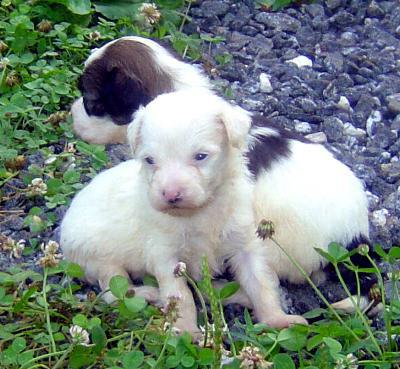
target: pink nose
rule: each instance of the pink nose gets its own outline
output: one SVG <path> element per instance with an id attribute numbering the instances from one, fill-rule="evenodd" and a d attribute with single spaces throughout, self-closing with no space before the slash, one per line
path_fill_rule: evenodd
<path id="1" fill-rule="evenodd" d="M 175 204 L 181 201 L 183 197 L 180 191 L 176 189 L 165 189 L 167 190 L 163 190 L 162 194 L 165 200 L 170 204 Z"/>

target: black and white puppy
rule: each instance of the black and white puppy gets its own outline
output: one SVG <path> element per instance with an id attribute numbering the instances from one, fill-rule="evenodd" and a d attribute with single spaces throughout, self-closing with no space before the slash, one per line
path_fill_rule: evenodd
<path id="1" fill-rule="evenodd" d="M 321 145 L 310 142 L 265 122 L 265 118 L 253 116 L 249 149 L 247 153 L 248 168 L 254 177 L 254 208 L 257 219 L 267 219 L 275 222 L 275 237 L 288 252 L 299 261 L 308 274 L 320 277 L 321 266 L 327 263 L 315 252 L 314 247 L 326 248 L 330 242 L 339 242 L 345 246 L 357 244 L 361 240 L 367 240 L 369 232 L 367 200 L 362 184 L 346 166 L 334 158 L 332 154 Z M 136 110 L 163 93 L 197 87 L 211 89 L 208 79 L 194 66 L 178 60 L 162 47 L 153 41 L 138 37 L 124 37 L 109 43 L 93 52 L 86 62 L 80 85 L 83 97 L 75 102 L 72 108 L 74 130 L 82 138 L 92 143 L 109 143 L 126 142 L 126 128 Z M 279 277 L 297 283 L 305 280 L 280 249 L 271 245 L 268 250 L 270 263 Z"/>
<path id="2" fill-rule="evenodd" d="M 205 88 L 210 88 L 209 81 L 196 66 L 180 61 L 163 47 L 149 39 L 133 36 L 127 36 L 110 42 L 100 48 L 93 51 L 86 61 L 84 71 L 79 81 L 79 87 L 83 96 L 74 103 L 72 107 L 73 127 L 76 134 L 86 141 L 97 144 L 116 143 L 125 143 L 127 126 L 131 122 L 133 114 L 140 106 L 145 106 L 157 96 L 163 93 L 196 87 Z"/>

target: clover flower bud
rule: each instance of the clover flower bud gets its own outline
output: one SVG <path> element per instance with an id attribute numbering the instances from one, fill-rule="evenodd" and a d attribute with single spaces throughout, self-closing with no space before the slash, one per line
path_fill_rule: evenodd
<path id="1" fill-rule="evenodd" d="M 265 238 L 270 238 L 274 235 L 275 231 L 273 222 L 268 220 L 262 219 L 259 224 L 256 232 L 257 236 L 263 240 L 267 239 Z"/>
<path id="2" fill-rule="evenodd" d="M 365 244 L 361 244 L 359 245 L 357 250 L 360 255 L 366 256 L 369 252 L 369 245 Z"/>
<path id="3" fill-rule="evenodd" d="M 178 262 L 174 269 L 174 275 L 175 277 L 179 277 L 183 276 L 186 272 L 187 268 L 186 264 L 183 262 Z"/>

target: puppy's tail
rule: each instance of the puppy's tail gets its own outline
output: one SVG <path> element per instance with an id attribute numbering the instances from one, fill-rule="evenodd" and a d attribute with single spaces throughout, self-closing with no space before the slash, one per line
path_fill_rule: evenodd
<path id="1" fill-rule="evenodd" d="M 374 316 L 380 312 L 383 308 L 382 298 L 378 284 L 378 277 L 365 253 L 367 252 L 372 259 L 376 260 L 380 257 L 373 249 L 371 242 L 366 236 L 362 235 L 354 238 L 347 247 L 348 251 L 358 250 L 350 258 L 353 265 L 360 269 L 358 281 L 357 280 L 355 272 L 347 267 L 343 262 L 338 265 L 339 271 L 351 294 L 352 295 L 331 305 L 334 309 L 348 313 L 354 313 L 357 307 L 361 310 L 366 312 L 370 316 Z M 331 263 L 324 269 L 329 279 L 338 280 L 338 277 Z"/>

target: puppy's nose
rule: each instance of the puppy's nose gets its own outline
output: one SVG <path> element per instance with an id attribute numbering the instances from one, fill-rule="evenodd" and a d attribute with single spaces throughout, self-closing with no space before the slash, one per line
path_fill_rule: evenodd
<path id="1" fill-rule="evenodd" d="M 181 201 L 182 199 L 182 195 L 180 191 L 173 189 L 169 190 L 163 190 L 162 194 L 165 200 L 170 204 L 175 204 Z"/>

